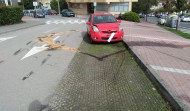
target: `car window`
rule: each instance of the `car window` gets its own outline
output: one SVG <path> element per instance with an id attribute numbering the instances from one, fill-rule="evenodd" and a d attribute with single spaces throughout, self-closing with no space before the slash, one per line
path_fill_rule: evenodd
<path id="1" fill-rule="evenodd" d="M 167 17 L 166 16 L 162 16 L 162 19 L 166 19 Z"/>
<path id="2" fill-rule="evenodd" d="M 104 23 L 115 23 L 118 21 L 111 15 L 97 15 L 93 17 L 93 24 Z"/>

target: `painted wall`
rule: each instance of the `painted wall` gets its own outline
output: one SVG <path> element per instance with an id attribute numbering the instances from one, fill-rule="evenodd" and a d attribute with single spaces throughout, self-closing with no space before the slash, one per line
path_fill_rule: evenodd
<path id="1" fill-rule="evenodd" d="M 10 5 L 13 6 L 18 6 L 18 0 L 10 0 Z M 8 0 L 5 0 L 5 3 L 8 7 L 9 3 L 8 5 Z"/>
<path id="2" fill-rule="evenodd" d="M 74 12 L 76 13 L 74 14 L 80 15 L 84 15 L 88 14 L 87 9 L 87 3 L 75 3 L 73 4 L 72 5 L 76 6 L 74 7 L 70 5 L 72 4 L 69 4 L 69 9 L 70 9 Z"/>
<path id="3" fill-rule="evenodd" d="M 83 8 L 75 8 L 71 6 L 69 6 L 69 9 L 73 10 L 75 13 L 80 14 L 88 14 L 87 7 L 87 3 L 92 3 L 95 1 L 93 0 L 65 0 L 70 4 L 77 4 L 78 7 L 80 6 L 78 5 L 82 3 L 84 6 Z M 121 12 L 111 12 L 110 9 L 110 2 L 127 2 L 129 3 L 129 7 L 128 11 L 131 11 L 132 9 L 132 2 L 138 2 L 138 0 L 96 0 L 96 2 L 101 3 L 107 3 L 108 5 L 108 10 L 107 12 L 103 11 L 96 11 L 96 13 L 110 13 L 114 15 L 117 15 L 121 13 Z M 126 12 L 122 12 L 122 15 L 124 13 Z"/>

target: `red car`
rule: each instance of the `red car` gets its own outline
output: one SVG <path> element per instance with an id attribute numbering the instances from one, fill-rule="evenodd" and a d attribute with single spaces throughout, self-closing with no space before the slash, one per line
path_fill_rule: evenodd
<path id="1" fill-rule="evenodd" d="M 87 32 L 90 38 L 90 41 L 91 43 L 96 42 L 106 42 L 117 41 L 121 41 L 123 40 L 123 36 L 124 34 L 123 30 L 120 26 L 121 20 L 117 20 L 112 14 L 97 13 L 95 14 L 91 14 L 87 23 L 86 22 L 87 26 Z"/>
<path id="2" fill-rule="evenodd" d="M 57 12 L 54 10 L 48 10 L 48 14 L 51 15 L 57 15 Z"/>

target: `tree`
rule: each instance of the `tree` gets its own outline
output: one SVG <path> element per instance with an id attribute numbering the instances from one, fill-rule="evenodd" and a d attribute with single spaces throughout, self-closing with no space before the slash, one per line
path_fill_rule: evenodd
<path id="1" fill-rule="evenodd" d="M 52 0 L 50 3 L 51 9 L 56 10 L 58 13 L 58 2 L 56 0 Z M 60 10 L 64 9 L 68 9 L 68 6 L 65 0 L 59 0 L 60 8 Z"/>
<path id="2" fill-rule="evenodd" d="M 140 0 L 136 3 L 132 5 L 136 5 L 132 7 L 135 9 L 131 9 L 137 13 L 140 13 L 138 12 L 142 13 L 147 14 L 152 10 L 149 9 L 153 6 L 157 6 L 158 4 L 158 0 Z M 147 21 L 147 18 L 146 19 Z"/>
<path id="3" fill-rule="evenodd" d="M 23 0 L 25 10 L 26 9 L 33 9 L 34 8 L 33 4 L 33 0 Z"/>
<path id="4" fill-rule="evenodd" d="M 184 10 L 184 8 L 187 3 L 187 1 L 185 0 L 173 0 L 173 3 L 178 10 L 178 11 L 182 11 L 183 8 Z"/>
<path id="5" fill-rule="evenodd" d="M 132 5 L 132 11 L 138 13 L 142 13 L 142 11 L 141 4 L 137 2 L 134 2 Z"/>
<path id="6" fill-rule="evenodd" d="M 164 3 L 163 7 L 166 12 L 171 12 L 172 8 L 174 5 L 171 1 L 172 0 L 166 0 L 166 3 Z"/>
<path id="7" fill-rule="evenodd" d="M 56 10 L 58 13 L 58 5 L 56 0 L 52 0 L 50 3 L 51 9 Z"/>

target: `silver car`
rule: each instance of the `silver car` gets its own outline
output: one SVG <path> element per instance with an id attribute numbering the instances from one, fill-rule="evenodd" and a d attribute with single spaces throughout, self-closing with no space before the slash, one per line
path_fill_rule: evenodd
<path id="1" fill-rule="evenodd" d="M 185 16 L 180 20 L 183 22 L 190 22 L 190 16 Z"/>
<path id="2" fill-rule="evenodd" d="M 165 16 L 160 16 L 162 17 L 158 19 L 158 24 L 161 24 L 162 25 L 166 23 L 167 16 L 163 15 Z"/>

